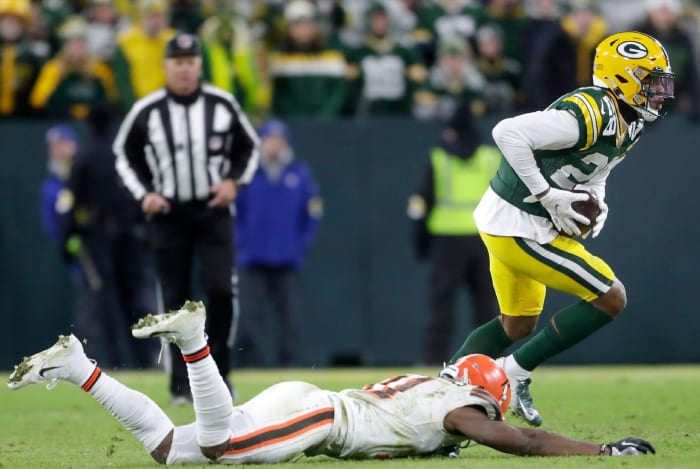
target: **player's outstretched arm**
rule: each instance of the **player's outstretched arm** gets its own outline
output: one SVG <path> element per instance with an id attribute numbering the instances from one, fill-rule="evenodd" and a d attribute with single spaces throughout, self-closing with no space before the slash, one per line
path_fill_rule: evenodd
<path id="1" fill-rule="evenodd" d="M 474 441 L 506 453 L 527 456 L 562 456 L 585 455 L 626 455 L 655 453 L 654 448 L 645 440 L 630 438 L 613 443 L 605 444 L 595 444 L 572 439 L 565 436 L 537 429 L 513 427 L 501 421 L 490 421 L 483 411 L 475 407 L 463 407 L 450 412 L 445 419 L 444 424 L 445 430 L 451 433 L 461 434 Z"/>

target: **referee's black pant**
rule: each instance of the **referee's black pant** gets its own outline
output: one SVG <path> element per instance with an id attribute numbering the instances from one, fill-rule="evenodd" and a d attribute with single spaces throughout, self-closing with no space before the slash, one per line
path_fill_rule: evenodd
<path id="1" fill-rule="evenodd" d="M 233 267 L 234 257 L 233 246 L 232 219 L 228 208 L 209 208 L 204 202 L 172 203 L 170 213 L 154 216 L 151 221 L 152 240 L 156 266 L 160 281 L 164 306 L 168 311 L 180 308 L 186 300 L 191 299 L 193 266 L 196 257 L 200 273 L 201 289 L 207 298 L 207 320 L 206 331 L 212 356 L 222 376 L 228 384 L 227 376 L 230 371 L 228 341 L 234 314 L 233 297 Z M 190 390 L 185 363 L 178 348 L 171 344 L 170 349 L 172 368 L 170 379 L 170 391 L 172 396 L 190 396 Z"/>

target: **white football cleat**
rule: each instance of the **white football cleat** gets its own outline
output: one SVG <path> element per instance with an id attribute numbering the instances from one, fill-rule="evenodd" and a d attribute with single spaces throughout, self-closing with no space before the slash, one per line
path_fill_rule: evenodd
<path id="1" fill-rule="evenodd" d="M 158 337 L 164 338 L 167 341 L 180 345 L 181 343 L 200 336 L 204 336 L 204 331 L 206 316 L 206 312 L 203 302 L 199 301 L 186 301 L 184 305 L 178 310 L 162 314 L 152 315 L 150 314 L 140 319 L 137 323 L 132 326 L 132 335 L 136 338 L 144 339 Z"/>
<path id="2" fill-rule="evenodd" d="M 87 379 L 85 375 L 95 368 L 94 362 L 88 359 L 79 340 L 71 333 L 69 336 L 59 335 L 58 340 L 54 345 L 29 357 L 25 357 L 22 362 L 15 366 L 8 380 L 7 385 L 12 391 L 30 384 L 48 382 L 47 389 L 51 389 L 61 380 L 67 380 L 80 385 L 82 379 Z"/>

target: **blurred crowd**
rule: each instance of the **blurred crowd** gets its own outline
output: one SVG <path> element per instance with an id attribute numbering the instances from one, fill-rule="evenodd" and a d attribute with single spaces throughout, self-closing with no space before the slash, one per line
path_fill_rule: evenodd
<path id="1" fill-rule="evenodd" d="M 92 106 L 109 104 L 117 115 L 123 114 L 135 101 L 165 84 L 161 66 L 165 44 L 177 31 L 196 33 L 204 42 L 204 79 L 234 94 L 254 121 L 261 122 L 268 117 L 346 118 L 385 115 L 401 115 L 424 119 L 446 119 L 459 104 L 466 103 L 474 116 L 512 113 L 543 108 L 569 89 L 591 84 L 591 66 L 595 45 L 607 34 L 630 28 L 652 34 L 666 46 L 676 75 L 677 99 L 673 109 L 695 120 L 700 114 L 700 87 L 697 46 L 700 28 L 700 0 L 189 0 L 0 0 L 0 115 L 4 117 L 40 117 L 85 119 Z"/>

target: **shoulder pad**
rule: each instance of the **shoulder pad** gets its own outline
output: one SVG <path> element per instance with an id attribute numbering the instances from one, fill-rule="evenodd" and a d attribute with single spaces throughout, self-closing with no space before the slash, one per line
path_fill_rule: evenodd
<path id="1" fill-rule="evenodd" d="M 575 90 L 564 95 L 552 104 L 549 109 L 567 110 L 572 112 L 578 120 L 580 132 L 579 142 L 577 142 L 576 148 L 580 150 L 585 150 L 589 148 L 597 141 L 599 136 L 606 127 L 612 116 L 616 111 L 613 103 L 605 90 L 597 87 L 583 87 Z"/>
<path id="2" fill-rule="evenodd" d="M 470 391 L 470 397 L 475 398 L 478 402 L 474 405 L 480 405 L 485 410 L 487 415 L 490 420 L 501 421 L 504 419 L 499 403 L 491 394 L 482 387 L 474 386 Z"/>

